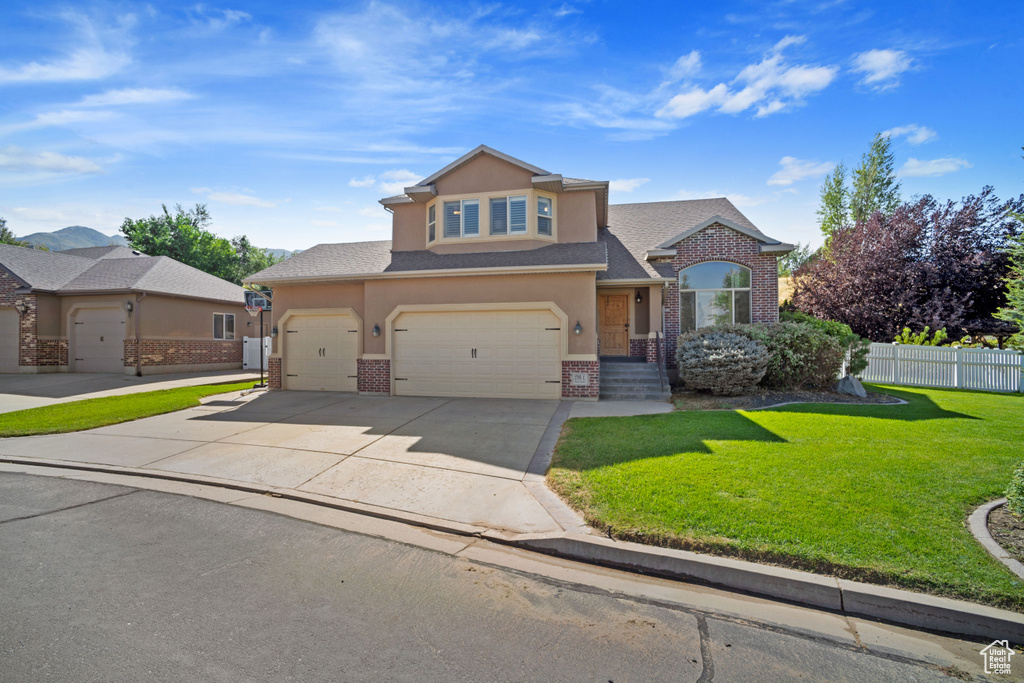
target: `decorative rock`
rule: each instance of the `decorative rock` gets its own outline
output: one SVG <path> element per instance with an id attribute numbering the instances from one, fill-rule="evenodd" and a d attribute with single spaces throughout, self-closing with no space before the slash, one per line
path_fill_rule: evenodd
<path id="1" fill-rule="evenodd" d="M 841 379 L 834 385 L 833 390 L 841 394 L 849 395 L 864 398 L 867 394 L 860 380 L 850 375 L 847 375 Z"/>

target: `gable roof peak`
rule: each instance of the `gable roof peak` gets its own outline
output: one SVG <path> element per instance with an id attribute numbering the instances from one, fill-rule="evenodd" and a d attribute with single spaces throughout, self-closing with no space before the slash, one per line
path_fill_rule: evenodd
<path id="1" fill-rule="evenodd" d="M 428 177 L 417 183 L 416 187 L 429 186 L 439 179 L 474 159 L 482 154 L 486 154 L 529 171 L 535 175 L 551 175 L 548 171 L 496 150 L 486 145 L 482 144 L 475 148 Z"/>

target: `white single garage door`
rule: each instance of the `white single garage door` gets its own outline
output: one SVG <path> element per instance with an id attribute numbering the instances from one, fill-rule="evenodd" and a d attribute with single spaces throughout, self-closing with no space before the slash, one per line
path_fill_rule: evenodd
<path id="1" fill-rule="evenodd" d="M 358 324 L 352 316 L 345 314 L 331 315 L 292 316 L 287 320 L 284 332 L 284 388 L 290 390 L 357 391 Z"/>
<path id="2" fill-rule="evenodd" d="M 118 306 L 108 308 L 84 308 L 77 311 L 73 318 L 73 334 L 72 347 L 74 372 L 117 373 L 124 373 L 124 341 L 126 334 L 126 312 Z"/>
<path id="3" fill-rule="evenodd" d="M 13 309 L 0 309 L 0 373 L 15 373 L 19 372 L 18 364 L 19 360 L 19 316 L 17 311 Z"/>
<path id="4" fill-rule="evenodd" d="M 394 386 L 396 395 L 555 399 L 561 398 L 561 335 L 559 319 L 549 310 L 506 311 L 404 312 L 394 320 Z"/>

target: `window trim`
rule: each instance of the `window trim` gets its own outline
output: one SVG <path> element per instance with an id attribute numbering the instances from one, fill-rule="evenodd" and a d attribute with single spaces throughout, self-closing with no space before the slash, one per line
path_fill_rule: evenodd
<path id="1" fill-rule="evenodd" d="M 212 323 L 212 335 L 214 340 L 219 340 L 232 341 L 236 339 L 236 315 L 232 313 L 214 312 Z M 222 318 L 222 336 L 218 337 L 216 331 L 216 324 L 218 315 Z M 227 321 L 230 316 L 231 323 L 231 337 L 228 336 L 227 325 Z"/>
<path id="2" fill-rule="evenodd" d="M 697 326 L 697 294 L 703 292 L 719 292 L 726 291 L 731 292 L 731 324 L 736 324 L 736 292 L 749 292 L 750 302 L 750 311 L 751 323 L 753 319 L 753 268 L 740 263 L 715 259 L 693 263 L 679 270 L 676 276 L 679 304 L 679 329 L 681 334 L 692 330 L 683 330 L 683 322 L 685 318 L 683 308 L 683 292 L 694 292 L 692 318 L 695 324 L 694 331 L 714 325 Z M 749 286 L 745 287 L 688 288 L 681 288 L 683 273 L 690 268 L 708 263 L 718 263 L 727 264 L 745 269 L 749 274 Z"/>

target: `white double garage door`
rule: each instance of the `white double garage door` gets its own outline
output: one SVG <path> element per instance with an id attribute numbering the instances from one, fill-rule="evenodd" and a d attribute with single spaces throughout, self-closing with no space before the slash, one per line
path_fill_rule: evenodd
<path id="1" fill-rule="evenodd" d="M 523 310 L 418 311 L 401 313 L 392 322 L 391 356 L 395 395 L 406 396 L 474 397 L 554 399 L 561 398 L 561 320 L 549 310 Z M 294 316 L 288 320 L 284 352 L 284 388 L 289 389 L 356 391 L 358 336 L 356 320 L 350 315 L 314 316 Z"/>

